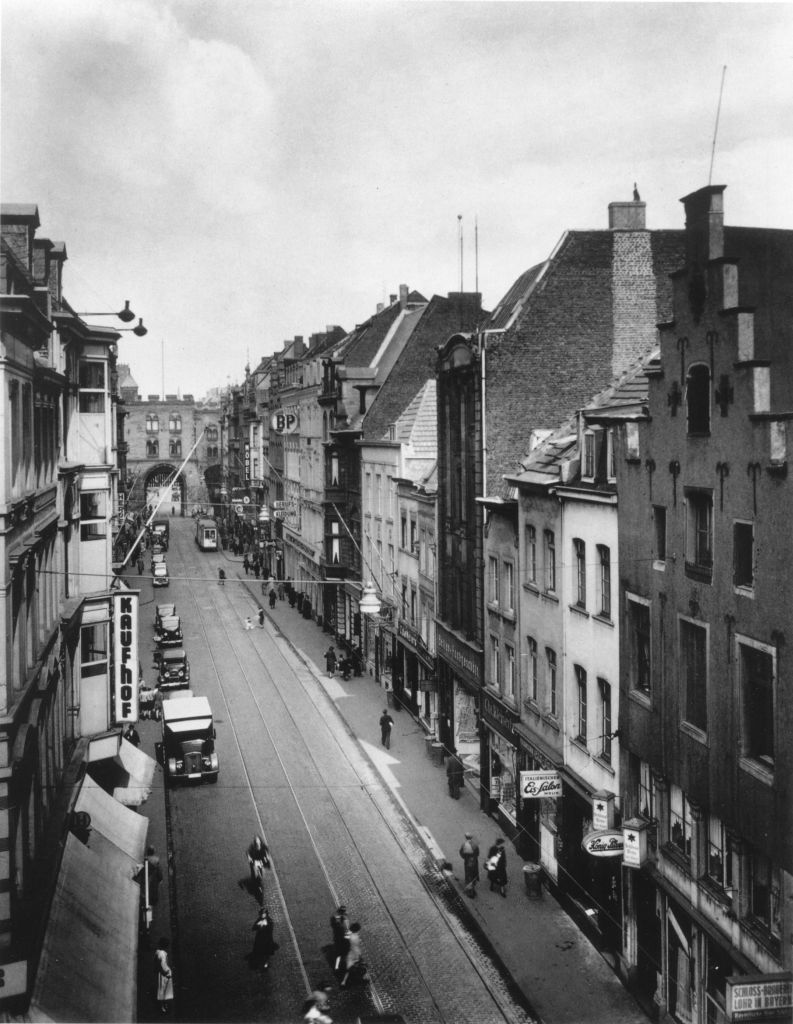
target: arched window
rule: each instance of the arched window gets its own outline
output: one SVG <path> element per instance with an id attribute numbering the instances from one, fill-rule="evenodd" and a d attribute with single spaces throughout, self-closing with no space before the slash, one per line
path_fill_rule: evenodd
<path id="1" fill-rule="evenodd" d="M 181 433 L 182 427 L 182 421 L 180 413 L 171 413 L 169 416 L 169 431 L 172 433 Z"/>
<path id="2" fill-rule="evenodd" d="M 156 434 L 159 430 L 158 414 L 146 413 L 146 430 L 147 434 Z"/>
<path id="3" fill-rule="evenodd" d="M 708 435 L 710 431 L 710 375 L 709 368 L 702 364 L 697 364 L 690 367 L 686 383 L 687 419 L 687 427 L 689 435 Z"/>
<path id="4" fill-rule="evenodd" d="M 181 439 L 171 439 L 169 443 L 169 457 L 181 457 L 182 453 Z"/>
<path id="5" fill-rule="evenodd" d="M 146 453 L 147 457 L 158 457 L 159 453 L 159 444 L 157 440 L 147 440 L 146 445 Z"/>
<path id="6" fill-rule="evenodd" d="M 205 429 L 205 438 L 208 443 L 215 442 L 218 440 L 218 430 L 217 426 L 213 425 L 208 425 Z"/>

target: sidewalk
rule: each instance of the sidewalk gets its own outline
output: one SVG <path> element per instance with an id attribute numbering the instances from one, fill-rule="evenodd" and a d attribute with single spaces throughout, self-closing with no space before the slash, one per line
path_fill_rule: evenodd
<path id="1" fill-rule="evenodd" d="M 337 675 L 331 683 L 324 668 L 324 653 L 331 641 L 328 634 L 282 599 L 271 611 L 261 592 L 261 581 L 249 576 L 247 581 L 252 600 L 262 606 L 271 622 L 308 663 L 387 784 L 407 810 L 438 861 L 449 861 L 454 871 L 446 873 L 450 883 L 462 893 L 462 861 L 457 853 L 467 831 L 477 838 L 480 848 L 480 872 L 483 879 L 475 900 L 463 897 L 474 921 L 545 1024 L 643 1024 L 648 1019 L 603 958 L 546 889 L 541 899 L 530 899 L 525 890 L 521 859 L 507 840 L 508 898 L 490 892 L 482 866 L 489 846 L 502 834 L 497 822 L 480 810 L 476 796 L 465 787 L 458 801 L 448 797 L 445 770 L 427 757 L 424 728 L 405 710 L 390 709 L 394 722 L 390 752 L 381 748 L 378 720 L 386 704 L 385 691 L 368 674 L 345 682 Z M 228 572 L 246 580 L 240 560 L 226 555 L 234 567 Z"/>

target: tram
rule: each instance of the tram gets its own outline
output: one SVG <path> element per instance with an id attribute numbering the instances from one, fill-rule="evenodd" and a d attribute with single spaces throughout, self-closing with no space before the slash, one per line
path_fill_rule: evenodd
<path id="1" fill-rule="evenodd" d="M 198 518 L 196 522 L 196 527 L 195 538 L 196 544 L 200 550 L 209 551 L 218 550 L 218 530 L 216 520 L 209 518 Z"/>

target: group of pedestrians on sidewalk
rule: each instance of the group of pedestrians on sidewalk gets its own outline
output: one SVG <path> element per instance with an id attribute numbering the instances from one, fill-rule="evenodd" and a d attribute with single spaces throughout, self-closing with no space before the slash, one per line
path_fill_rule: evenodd
<path id="1" fill-rule="evenodd" d="M 480 881 L 479 866 L 480 851 L 478 843 L 471 832 L 466 832 L 464 840 L 460 847 L 459 854 L 463 861 L 464 869 L 464 893 L 472 898 L 476 898 L 476 885 Z M 490 891 L 499 891 L 502 897 L 506 897 L 507 875 L 505 842 L 503 838 L 499 836 L 489 850 L 485 865 L 486 872 L 490 883 Z"/>

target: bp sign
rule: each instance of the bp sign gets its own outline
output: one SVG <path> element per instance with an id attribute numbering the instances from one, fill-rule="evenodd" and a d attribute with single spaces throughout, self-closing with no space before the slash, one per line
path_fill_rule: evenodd
<path id="1" fill-rule="evenodd" d="M 271 417 L 270 422 L 271 429 L 278 434 L 290 434 L 295 432 L 299 426 L 299 421 L 297 413 L 282 409 L 274 412 Z"/>

